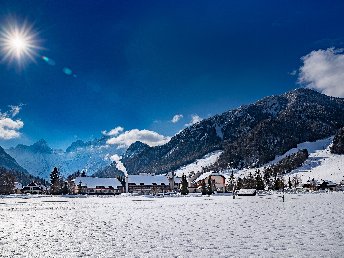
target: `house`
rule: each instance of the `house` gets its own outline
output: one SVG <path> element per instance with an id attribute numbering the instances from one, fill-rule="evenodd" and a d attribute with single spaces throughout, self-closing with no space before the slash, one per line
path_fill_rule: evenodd
<path id="1" fill-rule="evenodd" d="M 306 183 L 302 184 L 302 187 L 306 189 L 317 190 L 319 188 L 320 184 L 321 183 L 313 178 L 312 180 L 308 179 Z"/>
<path id="2" fill-rule="evenodd" d="M 166 175 L 169 181 L 170 189 L 171 191 L 175 192 L 179 190 L 180 189 L 181 181 L 182 181 L 181 177 L 177 177 L 175 174 L 175 172 L 168 172 Z"/>
<path id="3" fill-rule="evenodd" d="M 76 194 L 102 195 L 110 195 L 119 194 L 123 191 L 123 187 L 120 181 L 116 178 L 112 178 L 82 177 L 76 177 L 74 181 L 74 187 L 73 192 Z"/>
<path id="4" fill-rule="evenodd" d="M 127 175 L 126 179 L 128 183 L 128 192 L 132 193 L 147 194 L 154 194 L 166 192 L 172 190 L 171 179 L 166 175 L 156 175 L 153 173 L 141 173 L 138 175 Z"/>
<path id="5" fill-rule="evenodd" d="M 332 191 L 335 190 L 336 190 L 337 184 L 331 181 L 327 180 L 323 180 L 323 181 L 318 187 L 318 189 L 325 190 L 327 189 Z"/>
<path id="6" fill-rule="evenodd" d="M 21 183 L 17 182 L 15 182 L 14 186 L 14 190 L 15 194 L 19 194 L 23 192 L 22 191 L 23 185 Z"/>
<path id="7" fill-rule="evenodd" d="M 21 192 L 25 194 L 42 194 L 43 192 L 43 187 L 40 185 L 34 182 L 32 182 L 26 186 L 22 188 Z"/>
<path id="8" fill-rule="evenodd" d="M 202 186 L 203 179 L 205 182 L 207 186 L 210 179 L 211 182 L 213 191 L 220 192 L 225 192 L 226 190 L 226 177 L 222 174 L 214 172 L 207 172 L 202 174 L 190 183 L 189 184 L 189 191 L 192 192 L 199 192 Z"/>

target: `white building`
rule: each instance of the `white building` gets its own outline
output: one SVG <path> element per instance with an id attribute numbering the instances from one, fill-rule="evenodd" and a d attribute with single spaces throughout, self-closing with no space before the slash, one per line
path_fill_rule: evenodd
<path id="1" fill-rule="evenodd" d="M 164 175 L 158 175 L 147 173 L 142 173 L 138 175 L 128 175 L 127 179 L 128 181 L 128 190 L 130 193 L 151 194 L 166 192 L 171 190 L 171 181 L 168 176 Z"/>
<path id="2" fill-rule="evenodd" d="M 32 182 L 26 186 L 22 188 L 21 192 L 25 194 L 42 194 L 44 189 L 43 188 L 42 186 L 34 182 Z"/>
<path id="3" fill-rule="evenodd" d="M 122 192 L 123 191 L 123 187 L 120 181 L 116 178 L 109 178 L 77 177 L 74 181 L 75 186 L 74 187 L 74 193 L 77 194 L 93 194 L 97 195 L 106 194 L 118 194 Z"/>

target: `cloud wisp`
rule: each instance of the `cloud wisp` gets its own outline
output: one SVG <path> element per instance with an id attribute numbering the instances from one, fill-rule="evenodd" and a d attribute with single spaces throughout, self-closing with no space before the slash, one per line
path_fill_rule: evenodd
<path id="1" fill-rule="evenodd" d="M 115 136 L 122 132 L 124 129 L 123 127 L 119 126 L 115 128 L 110 130 L 111 131 L 105 131 L 107 130 L 102 131 L 102 134 L 106 136 Z"/>
<path id="2" fill-rule="evenodd" d="M 174 115 L 171 121 L 172 123 L 176 123 L 180 121 L 183 117 L 183 115 L 181 114 L 177 114 L 175 115 Z"/>
<path id="3" fill-rule="evenodd" d="M 298 80 L 300 84 L 304 84 L 308 87 L 316 90 L 327 95 L 337 97 L 344 97 L 344 54 L 343 49 L 327 48 L 329 49 L 313 51 L 305 56 L 301 58 L 303 64 L 299 70 L 299 76 Z"/>
<path id="4" fill-rule="evenodd" d="M 9 111 L 4 113 L 0 112 L 0 139 L 7 140 L 8 140 L 20 137 L 21 133 L 20 134 L 20 129 L 22 129 L 24 125 L 23 121 L 19 119 L 14 119 L 15 116 L 19 113 L 21 109 L 21 105 L 17 106 L 9 106 L 10 110 Z"/>
<path id="5" fill-rule="evenodd" d="M 188 123 L 184 125 L 186 126 L 190 126 L 199 122 L 202 121 L 202 118 L 196 114 L 192 115 L 191 116 L 191 121 Z"/>
<path id="6" fill-rule="evenodd" d="M 165 136 L 161 135 L 158 133 L 153 131 L 147 130 L 132 129 L 124 132 L 111 138 L 107 140 L 107 144 L 114 144 L 119 146 L 119 148 L 126 148 L 130 146 L 133 142 L 139 141 L 144 143 L 152 147 L 165 144 L 166 143 L 170 140 L 170 137 Z"/>

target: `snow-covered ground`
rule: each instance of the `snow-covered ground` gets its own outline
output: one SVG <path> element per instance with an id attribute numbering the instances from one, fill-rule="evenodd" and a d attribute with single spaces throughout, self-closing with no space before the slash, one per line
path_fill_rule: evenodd
<path id="1" fill-rule="evenodd" d="M 175 171 L 175 173 L 177 177 L 181 177 L 183 174 L 187 176 L 192 172 L 196 173 L 202 171 L 202 168 L 205 167 L 209 166 L 213 164 L 217 161 L 219 157 L 222 153 L 224 151 L 215 151 L 204 156 L 203 158 L 199 159 L 192 163 L 182 167 L 179 169 Z"/>
<path id="2" fill-rule="evenodd" d="M 275 164 L 287 156 L 296 152 L 301 149 L 307 149 L 309 153 L 309 157 L 301 167 L 293 171 L 285 176 L 285 178 L 292 177 L 296 175 L 300 176 L 303 183 L 310 179 L 315 179 L 319 181 L 324 180 L 330 180 L 334 182 L 339 183 L 344 179 L 344 155 L 338 155 L 330 153 L 330 147 L 332 143 L 333 137 L 330 137 L 325 139 L 319 140 L 315 142 L 308 142 L 302 143 L 297 145 L 297 147 L 290 150 L 284 154 L 275 158 L 274 160 L 258 169 L 262 171 L 264 167 Z M 256 169 L 245 169 L 240 171 L 237 171 L 236 176 L 247 176 L 250 172 L 254 173 Z"/>
<path id="3" fill-rule="evenodd" d="M 284 204 L 277 194 L 264 196 L 240 197 L 233 199 L 229 196 L 162 198 L 130 197 L 101 197 L 78 198 L 48 197 L 24 199 L 18 198 L 0 198 L 0 257 L 7 257 L 260 257 L 342 257 L 344 252 L 344 192 L 335 193 L 307 194 L 287 194 Z"/>

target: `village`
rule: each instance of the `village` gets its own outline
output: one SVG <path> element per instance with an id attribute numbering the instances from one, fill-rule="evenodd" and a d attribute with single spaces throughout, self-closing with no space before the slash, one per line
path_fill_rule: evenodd
<path id="1" fill-rule="evenodd" d="M 231 173 L 230 175 L 216 172 L 196 173 L 192 173 L 187 176 L 183 174 L 180 178 L 172 172 L 165 174 L 143 173 L 136 175 L 119 176 L 115 178 L 102 178 L 86 176 L 84 172 L 73 178 L 62 182 L 58 179 L 57 184 L 52 181 L 49 187 L 33 181 L 26 186 L 16 182 L 12 191 L 7 193 L 24 194 L 75 195 L 121 195 L 119 194 L 134 195 L 159 196 L 197 194 L 208 195 L 214 194 L 221 195 L 251 195 L 271 193 L 272 191 L 285 192 L 306 192 L 329 191 L 344 191 L 344 179 L 338 184 L 329 180 L 318 181 L 313 178 L 304 183 L 297 182 L 295 179 L 291 180 L 280 179 L 265 185 L 258 171 L 256 178 L 250 174 L 247 178 L 237 178 Z M 58 170 L 55 167 L 54 171 Z M 0 189 L 4 188 L 0 186 Z"/>

